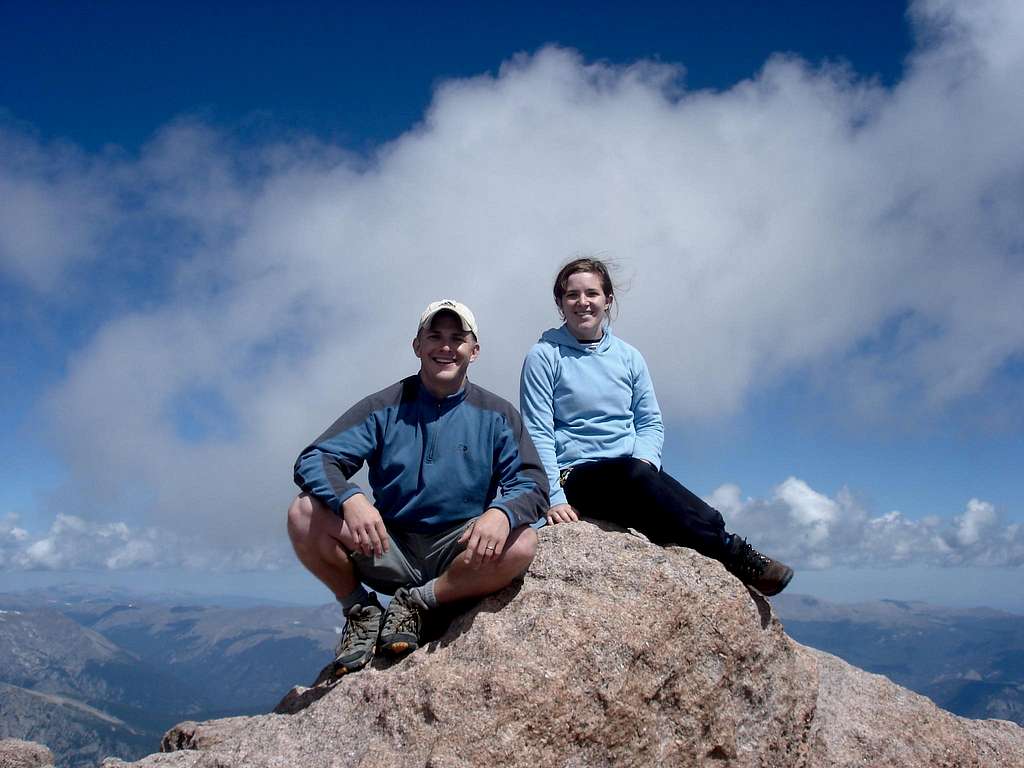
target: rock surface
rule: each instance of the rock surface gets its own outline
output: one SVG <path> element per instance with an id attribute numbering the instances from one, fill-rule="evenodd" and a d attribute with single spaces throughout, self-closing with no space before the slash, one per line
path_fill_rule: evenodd
<path id="1" fill-rule="evenodd" d="M 582 523 L 543 529 L 541 550 L 523 582 L 483 601 L 455 618 L 445 634 L 396 664 L 375 660 L 373 667 L 342 679 L 332 690 L 295 688 L 281 703 L 278 714 L 181 724 L 165 735 L 162 753 L 131 764 L 137 766 L 326 766 L 466 768 L 490 765 L 544 767 L 700 765 L 820 768 L 866 766 L 1024 768 L 1024 729 L 1004 721 L 968 721 L 940 710 L 927 699 L 790 640 L 765 599 L 743 587 L 718 564 L 686 549 L 656 547 L 637 536 Z M 129 764 L 107 759 L 105 768 Z"/>
<path id="2" fill-rule="evenodd" d="M 53 765 L 54 759 L 52 752 L 47 748 L 37 743 L 16 739 L 0 739 L 0 768 L 49 768 Z"/>

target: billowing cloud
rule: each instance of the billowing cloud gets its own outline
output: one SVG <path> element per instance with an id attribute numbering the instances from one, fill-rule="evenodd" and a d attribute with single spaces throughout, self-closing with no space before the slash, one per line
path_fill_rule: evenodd
<path id="1" fill-rule="evenodd" d="M 839 65 L 814 68 L 791 56 L 774 56 L 756 77 L 719 92 L 684 90 L 680 68 L 650 61 L 624 66 L 588 63 L 573 51 L 552 47 L 507 61 L 496 75 L 441 83 L 421 124 L 367 158 L 305 139 L 249 148 L 193 120 L 170 125 L 135 159 L 90 158 L 31 144 L 41 160 L 0 174 L 29 227 L 5 234 L 3 268 L 43 294 L 59 275 L 87 266 L 100 292 L 106 269 L 144 276 L 145 299 L 112 316 L 68 362 L 66 378 L 47 398 L 52 444 L 70 469 L 59 507 L 64 515 L 200 533 L 215 545 L 243 549 L 281 540 L 293 458 L 300 448 L 357 399 L 415 369 L 410 343 L 417 314 L 429 300 L 452 295 L 472 305 L 481 323 L 482 356 L 473 368 L 474 379 L 515 401 L 521 357 L 542 329 L 557 322 L 548 288 L 559 261 L 579 251 L 600 251 L 620 259 L 624 291 L 618 331 L 646 353 L 669 424 L 736 413 L 757 389 L 789 378 L 813 382 L 834 412 L 883 419 L 888 412 L 937 412 L 998 386 L 1005 368 L 1024 352 L 1024 218 L 1024 145 L 1021 141 L 1024 7 L 1012 2 L 933 2 L 913 6 L 920 46 L 892 89 L 861 80 Z M 844 502 L 786 483 L 786 509 L 799 509 L 800 554 L 811 560 L 849 520 Z M 948 539 L 938 522 L 935 535 L 957 553 L 987 524 L 984 513 L 969 513 Z M 910 525 L 922 533 L 931 523 L 896 518 L 863 525 L 881 539 Z M 56 243 L 44 240 L 56 218 L 69 223 Z"/>
<path id="2" fill-rule="evenodd" d="M 873 517 L 845 488 L 833 499 L 813 489 L 802 480 L 790 477 L 776 487 L 772 496 L 766 499 L 743 498 L 739 487 L 729 484 L 716 489 L 708 501 L 722 512 L 730 530 L 744 537 L 759 550 L 803 568 L 821 569 L 834 566 L 863 567 L 888 567 L 905 565 L 1018 567 L 1024 564 L 1024 525 L 1004 523 L 991 503 L 976 499 L 969 500 L 963 513 L 950 518 L 936 515 L 911 520 L 897 510 Z"/>

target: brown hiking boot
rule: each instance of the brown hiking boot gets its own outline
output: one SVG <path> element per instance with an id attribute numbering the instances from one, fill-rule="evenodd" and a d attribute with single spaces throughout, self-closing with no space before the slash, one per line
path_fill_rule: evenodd
<path id="1" fill-rule="evenodd" d="M 760 553 L 739 536 L 733 535 L 732 543 L 723 563 L 729 571 L 745 584 L 754 588 L 766 596 L 778 595 L 789 583 L 793 575 L 793 569 Z"/>
<path id="2" fill-rule="evenodd" d="M 384 615 L 379 639 L 380 649 L 394 657 L 416 650 L 422 640 L 422 630 L 425 610 L 407 588 L 400 588 L 393 597 Z"/>
<path id="3" fill-rule="evenodd" d="M 382 622 L 382 609 L 377 600 L 375 595 L 371 595 L 365 606 L 358 604 L 352 607 L 346 615 L 346 623 L 339 642 L 335 650 L 335 659 L 321 670 L 313 686 L 333 682 L 344 675 L 360 670 L 368 664 L 374 655 Z"/>

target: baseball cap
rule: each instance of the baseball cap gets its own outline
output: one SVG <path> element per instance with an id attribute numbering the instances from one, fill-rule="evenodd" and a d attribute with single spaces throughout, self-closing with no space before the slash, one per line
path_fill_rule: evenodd
<path id="1" fill-rule="evenodd" d="M 460 302 L 450 299 L 443 299 L 429 304 L 421 316 L 419 323 L 418 330 L 425 328 L 430 324 L 437 313 L 443 311 L 450 311 L 459 317 L 464 331 L 471 332 L 479 339 L 479 335 L 476 320 L 471 310 L 465 305 Z"/>

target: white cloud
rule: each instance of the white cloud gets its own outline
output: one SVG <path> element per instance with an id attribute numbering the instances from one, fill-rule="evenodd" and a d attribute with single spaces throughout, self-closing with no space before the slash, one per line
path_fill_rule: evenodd
<path id="1" fill-rule="evenodd" d="M 911 565 L 1013 567 L 1024 565 L 1024 531 L 1019 524 L 1004 525 L 992 503 L 974 499 L 969 501 L 963 514 L 950 519 L 932 515 L 912 521 L 897 510 L 873 517 L 845 489 L 833 499 L 813 489 L 802 480 L 790 477 L 778 486 L 768 499 L 743 499 L 739 488 L 731 484 L 718 489 L 707 500 L 722 512 L 729 530 L 744 537 L 759 550 L 799 567 L 815 569 L 842 566 L 857 568 Z"/>
<path id="2" fill-rule="evenodd" d="M 0 569 L 10 567 L 17 552 L 25 547 L 30 534 L 24 529 L 18 526 L 18 518 L 13 514 L 8 514 L 0 519 Z"/>
<path id="3" fill-rule="evenodd" d="M 984 537 L 993 533 L 997 517 L 994 507 L 989 503 L 975 499 L 971 499 L 964 514 L 955 519 L 956 532 L 955 536 L 956 540 L 961 546 L 968 547 L 976 545 Z"/>
<path id="4" fill-rule="evenodd" d="M 833 567 L 954 566 L 1014 567 L 1024 566 L 1024 525 L 1004 525 L 992 504 L 971 498 L 963 514 L 947 518 L 930 516 L 914 521 L 895 511 L 873 517 L 844 489 L 833 499 L 815 490 L 798 478 L 788 477 L 765 499 L 744 498 L 739 487 L 730 483 L 717 489 L 707 500 L 723 513 L 729 530 L 744 537 L 758 549 L 802 569 L 824 569 Z M 264 571 L 294 566 L 294 558 L 283 535 L 260 544 L 229 543 L 209 538 L 207 529 L 177 531 L 156 527 L 136 527 L 123 522 L 99 522 L 72 515 L 58 514 L 47 531 L 35 537 L 20 527 L 12 514 L 0 521 L 0 570 L 95 570 L 106 571 L 175 567 L 204 572 Z"/>
<path id="5" fill-rule="evenodd" d="M 4 275 L 37 291 L 52 291 L 60 277 L 77 262 L 91 261 L 113 222 L 120 213 L 115 207 L 113 183 L 116 162 L 109 158 L 88 158 L 74 148 L 61 144 L 43 147 L 14 128 L 0 123 L 0 200 L 4 201 L 0 208 L 0 278 Z"/>
<path id="6" fill-rule="evenodd" d="M 71 515 L 58 514 L 46 532 L 35 537 L 17 526 L 13 514 L 0 521 L 0 569 L 14 571 L 69 571 L 73 570 L 114 571 L 147 568 L 180 567 L 209 573 L 260 570 L 273 570 L 294 564 L 294 558 L 286 544 L 279 542 L 278 546 L 228 548 L 208 545 L 200 532 L 186 535 L 155 528 L 134 528 L 123 522 L 95 522 Z"/>
<path id="7" fill-rule="evenodd" d="M 794 524 L 802 528 L 809 544 L 816 546 L 828 539 L 830 531 L 839 518 L 840 508 L 837 503 L 825 496 L 814 491 L 804 483 L 791 477 L 781 484 L 777 490 L 778 499 L 788 506 Z"/>
<path id="8" fill-rule="evenodd" d="M 837 68 L 814 70 L 793 57 L 773 57 L 757 77 L 721 92 L 684 92 L 677 68 L 645 61 L 626 67 L 587 63 L 571 51 L 551 47 L 507 62 L 497 75 L 443 83 L 423 123 L 367 160 L 312 141 L 247 148 L 194 121 L 170 125 L 135 160 L 81 157 L 28 142 L 38 162 L 0 171 L 29 229 L 3 227 L 4 268 L 40 291 L 83 264 L 107 264 L 110 241 L 161 280 L 170 258 L 172 277 L 144 307 L 109 320 L 68 363 L 66 379 L 48 397 L 52 439 L 70 465 L 65 510 L 84 519 L 132 521 L 138 527 L 202 532 L 214 546 L 247 549 L 281 541 L 293 456 L 356 399 L 415 369 L 409 345 L 418 311 L 431 299 L 452 295 L 472 305 L 481 323 L 483 355 L 472 371 L 477 381 L 515 400 L 521 357 L 542 329 L 557 322 L 548 287 L 560 260 L 584 249 L 619 256 L 628 283 L 618 331 L 646 353 L 668 421 L 717 418 L 739 410 L 752 391 L 788 376 L 813 377 L 842 412 L 878 417 L 890 410 L 937 410 L 984 390 L 1024 348 L 1024 273 L 1019 255 L 1024 236 L 1024 147 L 1014 126 L 1024 125 L 1024 50 L 1018 44 L 1024 9 L 1016 3 L 929 3 L 914 6 L 924 45 L 910 61 L 905 79 L 889 90 Z M 808 559 L 850 522 L 848 500 L 826 498 L 793 481 L 778 500 Z M 946 540 L 940 524 L 894 517 L 862 522 L 863 536 L 882 539 L 909 526 L 958 552 L 983 521 L 975 515 Z M 55 219 L 68 222 L 59 242 L 46 242 Z M 141 558 L 129 547 L 107 557 Z"/>

